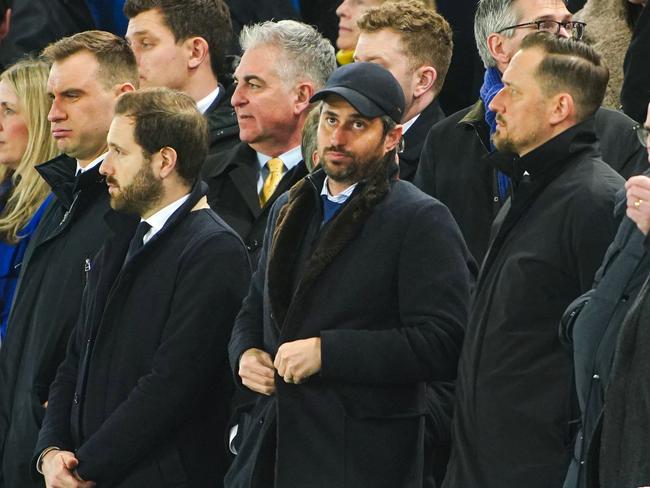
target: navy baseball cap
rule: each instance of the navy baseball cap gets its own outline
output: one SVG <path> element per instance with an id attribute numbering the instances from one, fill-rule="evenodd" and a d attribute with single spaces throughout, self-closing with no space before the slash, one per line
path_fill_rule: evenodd
<path id="1" fill-rule="evenodd" d="M 361 62 L 356 62 L 340 67 L 334 71 L 323 88 L 314 94 L 310 101 L 314 102 L 325 99 L 328 95 L 333 94 L 340 96 L 353 106 L 361 115 L 371 118 L 387 115 L 397 123 L 401 122 L 404 112 L 405 101 L 403 92 L 398 82 L 390 72 L 381 66 L 373 63 Z"/>

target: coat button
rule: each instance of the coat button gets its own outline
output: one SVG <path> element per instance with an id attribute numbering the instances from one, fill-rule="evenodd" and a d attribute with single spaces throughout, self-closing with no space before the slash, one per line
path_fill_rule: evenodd
<path id="1" fill-rule="evenodd" d="M 75 393 L 73 399 L 73 403 L 76 405 L 80 404 L 79 403 L 79 397 L 78 393 Z"/>
<path id="2" fill-rule="evenodd" d="M 600 376 L 598 374 L 594 374 L 592 378 L 596 380 L 600 379 Z"/>

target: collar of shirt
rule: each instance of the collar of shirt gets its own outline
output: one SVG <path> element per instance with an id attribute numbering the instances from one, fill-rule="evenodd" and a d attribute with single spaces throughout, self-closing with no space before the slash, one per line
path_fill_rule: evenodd
<path id="1" fill-rule="evenodd" d="M 403 134 L 405 134 L 417 120 L 421 114 L 417 114 L 417 115 L 410 119 L 402 125 L 403 125 Z"/>
<path id="2" fill-rule="evenodd" d="M 300 145 L 276 157 L 282 160 L 286 171 L 290 170 L 300 163 L 303 159 Z M 265 164 L 273 157 L 257 152 L 257 158 L 260 169 L 257 185 L 258 194 L 263 187 L 264 181 L 268 175 L 269 171 Z"/>
<path id="3" fill-rule="evenodd" d="M 204 115 L 207 110 L 217 98 L 219 94 L 220 88 L 218 85 L 217 88 L 205 97 L 197 102 L 197 109 Z"/>
<path id="4" fill-rule="evenodd" d="M 325 195 L 329 201 L 340 204 L 346 202 L 353 192 L 356 187 L 358 183 L 353 184 L 340 193 L 336 195 L 332 195 L 329 191 L 328 184 L 329 177 L 326 177 L 324 181 L 323 186 L 321 191 L 321 195 Z"/>
<path id="5" fill-rule="evenodd" d="M 77 161 L 77 166 L 75 174 L 83 173 L 88 171 L 96 166 L 102 162 L 105 158 L 107 154 L 107 153 L 108 152 L 104 153 L 84 167 L 81 167 L 78 160 Z"/>
<path id="6" fill-rule="evenodd" d="M 157 233 L 162 229 L 167 221 L 176 210 L 188 200 L 190 195 L 188 194 L 173 202 L 146 219 L 140 219 L 145 221 L 152 227 L 143 238 L 143 243 L 145 244 Z"/>

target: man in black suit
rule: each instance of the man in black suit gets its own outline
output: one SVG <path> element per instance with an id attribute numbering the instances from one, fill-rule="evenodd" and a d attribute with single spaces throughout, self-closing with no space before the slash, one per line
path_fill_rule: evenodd
<path id="1" fill-rule="evenodd" d="M 301 132 L 310 107 L 310 98 L 317 89 L 323 85 L 336 65 L 333 46 L 312 27 L 290 20 L 267 22 L 245 27 L 242 31 L 240 40 L 244 53 L 235 74 L 236 86 L 231 100 L 239 122 L 241 143 L 226 154 L 208 157 L 202 174 L 209 187 L 208 200 L 211 207 L 242 237 L 250 252 L 255 268 L 270 207 L 277 197 L 305 176 L 307 172 L 300 149 Z"/>
<path id="2" fill-rule="evenodd" d="M 400 179 L 411 181 L 416 171 L 424 141 L 429 130 L 435 123 L 444 118 L 444 114 L 436 97 L 442 88 L 451 61 L 453 47 L 451 27 L 444 18 L 418 0 L 388 2 L 368 10 L 358 21 L 360 33 L 354 55 L 355 61 L 378 63 L 390 71 L 400 83 L 405 97 L 405 110 L 402 120 L 404 128 L 404 150 L 399 153 L 400 165 Z"/>
<path id="3" fill-rule="evenodd" d="M 227 345 L 233 321 L 248 287 L 250 268 L 247 253 L 240 238 L 207 206 L 206 187 L 198 176 L 207 151 L 207 124 L 189 95 L 158 87 L 120 97 L 108 136 L 109 152 L 99 171 L 106 176 L 112 209 L 105 215 L 111 234 L 97 256 L 86 262 L 86 286 L 79 321 L 52 386 L 47 412 L 35 452 L 33 467 L 43 473 L 48 487 L 100 485 L 124 488 L 173 486 L 202 487 L 220 485 L 227 463 L 222 442 L 232 382 L 228 376 Z"/>
<path id="4" fill-rule="evenodd" d="M 473 263 L 455 222 L 444 205 L 397 178 L 395 156 L 401 136 L 404 99 L 399 83 L 387 70 L 373 63 L 351 63 L 337 70 L 312 100 L 323 100 L 318 131 L 319 170 L 295 185 L 273 205 L 258 269 L 237 319 L 229 348 L 231 364 L 239 384 L 256 393 L 256 406 L 239 420 L 242 440 L 236 459 L 226 478 L 226 487 L 328 487 L 419 488 L 432 486 L 430 456 L 432 447 L 425 435 L 426 381 L 454 379 L 470 295 Z"/>
<path id="5" fill-rule="evenodd" d="M 65 347 L 78 315 L 84 284 L 84 263 L 97 252 L 108 234 L 108 229 L 102 217 L 109 207 L 108 194 L 98 167 L 106 154 L 106 140 L 115 102 L 122 93 L 133 90 L 138 82 L 137 66 L 132 52 L 125 40 L 107 32 L 87 31 L 58 41 L 45 49 L 44 54 L 52 63 L 47 89 L 53 103 L 48 117 L 58 147 L 64 154 L 38 166 L 38 171 L 51 187 L 54 196 L 33 236 L 21 265 L 19 279 L 7 329 L 7 335 L 0 351 L 0 487 L 34 487 L 43 486 L 29 477 L 29 464 L 47 404 L 49 389 L 57 368 L 65 354 Z"/>
<path id="6" fill-rule="evenodd" d="M 141 87 L 166 87 L 185 92 L 195 100 L 199 110 L 207 117 L 209 132 L 209 154 L 215 153 L 229 149 L 239 142 L 236 116 L 229 102 L 229 95 L 219 81 L 219 76 L 224 75 L 225 53 L 233 36 L 229 10 L 223 0 L 127 0 L 124 5 L 124 11 L 129 20 L 126 36 L 133 49 L 138 64 Z"/>

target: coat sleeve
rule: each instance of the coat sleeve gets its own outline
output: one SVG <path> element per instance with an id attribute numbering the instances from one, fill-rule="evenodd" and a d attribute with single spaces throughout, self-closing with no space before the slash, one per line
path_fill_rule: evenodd
<path id="1" fill-rule="evenodd" d="M 68 341 L 65 358 L 58 368 L 48 396 L 48 407 L 40 430 L 31 465 L 33 477 L 38 477 L 42 476 L 36 471 L 36 463 L 42 451 L 49 447 L 56 447 L 63 450 L 74 451 L 74 445 L 70 430 L 70 416 L 76 388 L 81 349 L 84 342 L 84 327 L 86 312 L 89 305 L 89 299 L 86 288 L 83 293 L 79 319 Z"/>
<path id="2" fill-rule="evenodd" d="M 250 348 L 256 348 L 264 350 L 263 324 L 264 320 L 264 288 L 269 250 L 279 210 L 288 201 L 286 192 L 274 202 L 267 222 L 258 266 L 253 275 L 248 293 L 237 316 L 229 345 L 229 357 L 235 383 L 243 388 L 238 372 L 239 360 L 242 354 Z"/>
<path id="3" fill-rule="evenodd" d="M 446 207 L 433 199 L 426 199 L 413 211 L 411 221 L 402 241 L 398 265 L 397 286 L 400 321 L 365 330 L 335 329 L 321 331 L 322 377 L 366 384 L 399 384 L 438 380 L 443 381 L 454 379 L 468 313 L 469 300 L 475 272 L 475 266 L 456 224 Z"/>
<path id="4" fill-rule="evenodd" d="M 79 473 L 82 478 L 100 483 L 117 478 L 133 463 L 147 455 L 184 417 L 191 414 L 191 410 L 183 407 L 203 388 L 208 388 L 217 371 L 227 365 L 227 345 L 233 322 L 249 283 L 250 271 L 247 254 L 242 242 L 233 235 L 216 232 L 205 238 L 197 239 L 181 256 L 175 291 L 160 344 L 154 356 L 151 371 L 140 378 L 128 396 L 78 449 Z"/>

